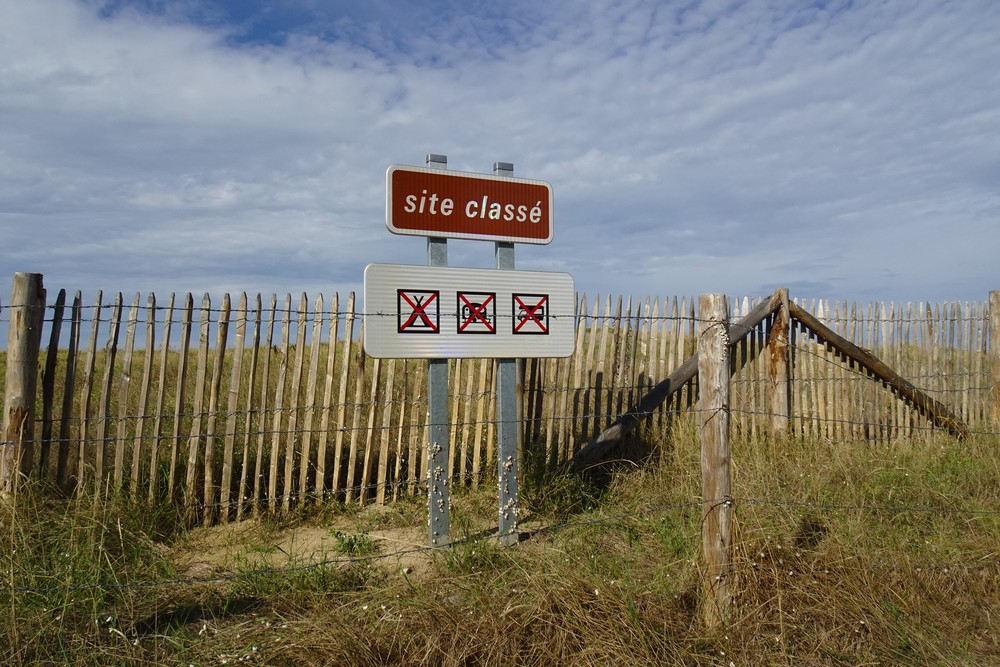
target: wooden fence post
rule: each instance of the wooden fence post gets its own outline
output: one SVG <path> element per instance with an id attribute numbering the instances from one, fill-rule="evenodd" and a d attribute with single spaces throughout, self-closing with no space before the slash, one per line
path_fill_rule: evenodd
<path id="1" fill-rule="evenodd" d="M 777 290 L 781 305 L 775 313 L 770 329 L 767 342 L 769 363 L 768 367 L 769 377 L 770 427 L 771 435 L 776 438 L 782 438 L 787 435 L 790 423 L 791 405 L 790 369 L 789 358 L 789 329 L 790 321 L 787 288 L 781 288 Z"/>
<path id="2" fill-rule="evenodd" d="M 992 290 L 989 296 L 989 348 L 990 370 L 990 401 L 992 417 L 995 425 L 1000 425 L 1000 290 Z"/>
<path id="3" fill-rule="evenodd" d="M 698 323 L 698 376 L 700 427 L 702 447 L 701 460 L 703 492 L 703 515 L 702 530 L 705 571 L 703 583 L 703 621 L 711 629 L 726 625 L 729 619 L 731 599 L 730 574 L 732 511 L 730 463 L 729 424 L 730 378 L 729 309 L 727 297 L 720 294 L 701 294 L 699 298 Z"/>
<path id="4" fill-rule="evenodd" d="M 37 382 L 39 351 L 45 304 L 45 293 L 42 274 L 14 273 L 11 293 L 4 403 L 2 452 L 0 450 L 0 494 L 6 495 L 12 493 L 19 473 L 25 477 L 29 475 L 32 463 L 34 438 L 35 405 Z"/>

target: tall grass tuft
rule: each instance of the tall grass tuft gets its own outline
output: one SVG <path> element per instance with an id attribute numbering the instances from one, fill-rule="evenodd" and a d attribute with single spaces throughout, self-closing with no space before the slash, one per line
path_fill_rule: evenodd
<path id="1" fill-rule="evenodd" d="M 522 494 L 525 540 L 502 549 L 484 528 L 495 528 L 496 497 L 490 487 L 453 490 L 453 547 L 413 554 L 426 539 L 425 517 L 416 506 L 394 511 L 331 506 L 309 515 L 262 520 L 256 529 L 216 533 L 230 556 L 211 577 L 195 577 L 181 565 L 206 543 L 183 532 L 183 517 L 121 499 L 49 501 L 25 493 L 5 509 L 1 632 L 3 664 L 73 664 L 488 665 L 1000 665 L 1000 478 L 995 437 L 866 443 L 805 439 L 738 441 L 733 446 L 735 524 L 732 553 L 733 609 L 729 626 L 712 632 L 703 627 L 699 445 L 691 433 L 673 432 L 668 456 L 619 470 L 599 487 L 578 478 L 527 471 Z M 305 555 L 290 550 L 288 536 L 313 530 L 328 536 L 329 551 Z"/>

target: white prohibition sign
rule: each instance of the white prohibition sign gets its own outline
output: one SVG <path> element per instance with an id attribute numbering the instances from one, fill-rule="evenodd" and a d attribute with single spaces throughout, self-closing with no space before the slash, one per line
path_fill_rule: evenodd
<path id="1" fill-rule="evenodd" d="M 435 334 L 439 332 L 440 322 L 439 291 L 398 289 L 397 294 L 397 312 L 398 332 L 402 334 Z"/>
<path id="2" fill-rule="evenodd" d="M 549 331 L 547 301 L 548 303 L 548 294 L 512 294 L 513 326 L 513 335 L 548 335 Z"/>
<path id="3" fill-rule="evenodd" d="M 370 264 L 364 272 L 364 350 L 372 358 L 450 359 L 467 358 L 553 358 L 573 355 L 576 336 L 576 299 L 573 277 L 565 273 L 411 265 Z"/>
<path id="4" fill-rule="evenodd" d="M 458 292 L 458 334 L 496 334 L 496 317 L 495 310 L 496 292 L 483 293 L 475 292 Z"/>

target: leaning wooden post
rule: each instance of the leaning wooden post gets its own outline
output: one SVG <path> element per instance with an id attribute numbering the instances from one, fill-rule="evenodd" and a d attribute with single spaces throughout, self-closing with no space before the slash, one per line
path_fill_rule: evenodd
<path id="1" fill-rule="evenodd" d="M 781 288 L 777 290 L 780 305 L 774 316 L 767 339 L 769 381 L 768 385 L 770 408 L 770 430 L 772 436 L 779 439 L 786 436 L 789 429 L 791 409 L 791 392 L 789 354 L 789 330 L 790 320 L 788 304 L 788 288 Z"/>
<path id="2" fill-rule="evenodd" d="M 34 435 L 35 407 L 40 342 L 45 303 L 45 293 L 42 274 L 15 273 L 11 292 L 4 402 L 2 453 L 0 451 L 0 493 L 7 495 L 13 492 L 19 474 L 25 477 L 29 475 L 32 462 Z"/>
<path id="3" fill-rule="evenodd" d="M 730 376 L 729 309 L 727 297 L 720 294 L 703 294 L 699 296 L 698 375 L 699 405 L 702 449 L 701 458 L 703 493 L 703 557 L 705 561 L 703 619 L 708 629 L 717 628 L 728 624 L 731 600 L 730 581 L 731 535 L 733 509 L 731 495 L 729 427 Z"/>
<path id="4" fill-rule="evenodd" d="M 995 425 L 1000 426 L 1000 290 L 990 291 L 989 306 L 989 340 L 990 378 L 990 400 L 992 417 Z"/>

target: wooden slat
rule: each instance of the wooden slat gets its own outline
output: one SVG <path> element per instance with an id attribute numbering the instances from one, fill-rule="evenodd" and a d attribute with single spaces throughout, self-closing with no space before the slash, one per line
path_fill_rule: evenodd
<path id="1" fill-rule="evenodd" d="M 118 414 L 115 444 L 114 477 L 114 486 L 116 490 L 122 488 L 129 407 L 128 398 L 131 381 L 131 371 L 134 348 L 135 333 L 138 317 L 139 293 L 136 293 L 127 318 L 126 339 L 119 382 L 118 403 Z"/>
<path id="2" fill-rule="evenodd" d="M 268 425 L 271 420 L 271 363 L 272 351 L 271 346 L 274 341 L 274 326 L 277 322 L 278 312 L 278 294 L 271 293 L 271 304 L 267 312 L 267 334 L 264 340 L 264 371 L 262 375 L 260 391 L 260 403 L 258 408 L 257 445 L 254 467 L 253 486 L 253 511 L 254 515 L 264 510 L 264 504 L 269 497 L 264 489 L 264 466 L 269 464 L 269 459 L 264 456 L 264 446 L 269 434 Z"/>
<path id="3" fill-rule="evenodd" d="M 165 401 L 166 397 L 168 364 L 170 356 L 169 350 L 175 300 L 175 294 L 171 292 L 168 302 L 164 319 L 163 339 L 158 367 L 158 379 L 156 403 L 151 447 L 149 459 L 150 463 L 149 487 L 147 499 L 151 505 L 156 501 L 159 489 L 159 448 L 163 433 L 163 417 L 165 413 Z M 152 354 L 152 347 L 150 346 L 147 353 Z"/>
<path id="4" fill-rule="evenodd" d="M 284 305 L 282 309 L 282 325 L 280 359 L 272 410 L 271 445 L 268 463 L 268 507 L 272 513 L 277 510 L 279 498 L 278 484 L 281 462 L 279 455 L 282 438 L 284 431 L 282 424 L 285 410 L 284 398 L 287 381 L 288 361 L 290 348 L 291 294 L 286 294 Z"/>
<path id="5" fill-rule="evenodd" d="M 115 363 L 117 356 L 122 308 L 122 295 L 119 291 L 116 295 L 109 323 L 109 333 L 104 356 L 104 370 L 101 388 L 101 394 L 97 417 L 97 435 L 95 469 L 95 477 L 98 491 L 102 487 L 105 480 L 105 466 L 110 444 L 110 421 L 112 390 Z"/>
<path id="6" fill-rule="evenodd" d="M 203 501 L 205 508 L 203 523 L 209 526 L 213 521 L 218 508 L 215 504 L 219 494 L 216 485 L 216 462 L 215 445 L 218 434 L 218 420 L 221 389 L 231 310 L 231 296 L 226 292 L 218 316 L 216 342 L 213 357 L 212 370 L 209 387 L 206 425 L 204 438 L 202 479 L 203 485 Z"/>
<path id="7" fill-rule="evenodd" d="M 193 321 L 193 295 L 187 292 L 182 314 L 181 335 L 177 375 L 173 430 L 172 435 L 168 485 L 168 497 L 173 499 L 176 491 L 177 475 L 177 466 L 180 453 L 180 443 L 183 427 L 186 391 L 186 380 L 191 333 Z"/>
<path id="8" fill-rule="evenodd" d="M 286 430 L 283 489 L 283 510 L 288 511 L 301 490 L 297 491 L 294 487 L 295 456 L 296 443 L 300 442 L 298 415 L 300 410 L 301 402 L 301 382 L 306 344 L 306 340 L 308 305 L 307 295 L 302 292 L 297 311 L 297 319 L 295 353 L 291 383 L 288 402 L 288 421 Z"/>
<path id="9" fill-rule="evenodd" d="M 49 341 L 46 350 L 46 357 L 42 377 L 42 409 L 40 417 L 41 423 L 38 478 L 43 480 L 50 476 L 49 465 L 50 452 L 53 438 L 54 422 L 53 418 L 56 386 L 55 378 L 59 351 L 59 342 L 64 314 L 66 294 L 65 290 L 61 288 L 54 303 L 51 321 Z M 72 394 L 71 385 L 67 391 L 64 384 L 64 393 Z"/>
<path id="10" fill-rule="evenodd" d="M 400 398 L 399 405 L 398 426 L 396 430 L 396 439 L 395 460 L 393 476 L 392 501 L 396 501 L 403 491 L 404 480 L 402 476 L 405 462 L 407 463 L 403 445 L 406 434 L 408 430 L 409 408 L 411 404 L 410 383 L 410 365 L 408 360 L 402 360 L 402 379 L 398 394 Z"/>
<path id="11" fill-rule="evenodd" d="M 421 480 L 425 479 L 427 458 L 424 449 L 426 441 L 424 435 L 426 423 L 426 410 L 414 408 L 411 420 L 412 424 L 409 430 L 408 479 L 408 494 L 413 495 L 418 491 Z M 426 363 L 420 361 L 414 366 L 411 386 L 414 396 L 414 405 L 424 407 L 423 393 L 426 386 Z"/>
<path id="12" fill-rule="evenodd" d="M 338 394 L 338 410 L 336 424 L 337 431 L 335 441 L 334 468 L 331 490 L 335 492 L 340 488 L 341 466 L 343 450 L 343 439 L 347 428 L 346 405 L 352 366 L 352 350 L 355 315 L 354 309 L 355 301 L 355 296 L 352 291 L 348 298 L 346 316 L 343 360 L 341 365 L 342 373 Z M 359 383 L 363 378 L 358 378 Z"/>
<path id="13" fill-rule="evenodd" d="M 564 460 L 568 460 L 575 452 L 577 448 L 577 440 L 576 429 L 580 427 L 581 411 L 586 411 L 585 391 L 583 385 L 583 362 L 586 352 L 587 334 L 591 324 L 587 306 L 587 295 L 583 294 L 580 300 L 581 305 L 577 325 L 575 349 L 572 364 L 572 405 L 565 406 L 564 413 L 564 420 L 560 427 L 560 439 L 566 443 L 565 448 Z"/>
<path id="14" fill-rule="evenodd" d="M 190 432 L 188 438 L 188 449 L 183 497 L 190 516 L 197 513 L 200 495 L 197 481 L 198 477 L 199 457 L 203 435 L 203 425 L 205 417 L 205 390 L 208 370 L 209 339 L 211 320 L 211 301 L 209 293 L 204 293 L 200 312 L 199 341 Z"/>
<path id="15" fill-rule="evenodd" d="M 260 411 L 255 409 L 255 392 L 260 343 L 260 335 L 263 311 L 261 294 L 257 293 L 255 300 L 252 339 L 250 343 L 250 364 L 247 383 L 246 414 L 244 425 L 243 452 L 240 470 L 238 477 L 236 517 L 237 521 L 242 520 L 246 508 L 246 504 L 248 500 L 252 501 L 252 486 L 250 482 L 250 472 L 249 459 L 254 439 L 254 428 L 262 432 Z"/>
<path id="16" fill-rule="evenodd" d="M 347 462 L 347 475 L 345 483 L 345 503 L 352 503 L 357 484 L 356 474 L 359 440 L 362 428 L 362 421 L 365 377 L 366 379 L 366 357 L 363 347 L 359 347 L 356 361 L 355 394 L 349 452 Z M 361 328 L 362 332 L 361 339 L 363 340 L 364 321 L 362 321 Z M 373 378 L 372 383 L 377 382 L 377 378 Z"/>
<path id="17" fill-rule="evenodd" d="M 264 364 L 261 382 L 260 402 L 257 421 L 258 427 L 255 457 L 252 510 L 255 516 L 261 511 L 266 500 L 264 488 L 264 467 L 267 461 L 264 455 L 264 446 L 268 433 L 267 425 L 272 417 L 269 413 L 270 400 L 272 344 L 277 314 L 277 295 L 272 293 L 268 310 L 268 323 L 263 347 L 264 357 Z"/>
<path id="18" fill-rule="evenodd" d="M 642 420 L 648 418 L 661 403 L 667 400 L 697 374 L 698 365 L 697 354 L 688 358 L 683 364 L 657 385 L 635 405 L 618 417 L 612 425 L 605 429 L 574 456 L 570 463 L 574 469 L 581 470 L 601 460 L 610 448 L 615 445 Z M 780 295 L 776 293 L 752 309 L 750 313 L 739 322 L 730 327 L 729 335 L 731 342 L 737 342 L 780 306 Z"/>
<path id="19" fill-rule="evenodd" d="M 456 359 L 449 373 L 450 424 L 449 433 L 453 441 L 448 449 L 447 479 L 454 480 L 456 467 L 456 459 L 458 447 L 455 439 L 460 435 L 458 426 L 461 422 L 460 409 L 464 402 L 460 397 L 463 391 L 462 359 Z"/>
<path id="20" fill-rule="evenodd" d="M 227 522 L 230 517 L 230 500 L 234 494 L 233 485 L 234 454 L 236 435 L 238 428 L 239 401 L 242 387 L 242 371 L 243 359 L 246 347 L 247 295 L 242 292 L 236 310 L 236 321 L 232 367 L 231 369 L 226 412 L 226 422 L 224 427 L 222 464 L 218 495 L 219 509 L 218 517 L 221 522 Z M 245 408 L 249 419 L 250 403 Z M 248 448 L 244 443 L 244 453 Z"/>
<path id="21" fill-rule="evenodd" d="M 314 304 L 308 377 L 306 384 L 306 393 L 301 442 L 301 449 L 299 467 L 299 486 L 300 502 L 306 501 L 309 491 L 309 475 L 312 465 L 312 444 L 315 438 L 314 425 L 316 406 L 316 393 L 318 380 L 324 313 L 324 303 L 322 294 L 318 294 Z"/>
<path id="22" fill-rule="evenodd" d="M 372 494 L 371 492 L 374 452 L 374 441 L 377 436 L 375 427 L 378 411 L 378 398 L 380 394 L 382 377 L 381 366 L 381 359 L 376 358 L 373 365 L 371 389 L 368 402 L 367 427 L 365 434 L 365 448 L 363 464 L 361 474 L 359 500 L 360 504 L 364 505 Z M 358 456 L 352 456 L 353 460 Z"/>
<path id="23" fill-rule="evenodd" d="M 327 362 L 324 383 L 323 406 L 321 414 L 320 431 L 317 446 L 316 467 L 314 485 L 318 498 L 322 498 L 326 491 L 326 464 L 331 416 L 333 408 L 333 390 L 336 368 L 338 334 L 340 317 L 339 308 L 339 293 L 334 292 L 330 309 L 330 330 L 328 340 Z"/>
<path id="24" fill-rule="evenodd" d="M 142 376 L 132 451 L 130 482 L 130 488 L 131 494 L 134 499 L 139 497 L 142 475 L 141 467 L 142 463 L 141 457 L 146 427 L 149 416 L 149 403 L 152 380 L 155 345 L 156 305 L 155 295 L 151 293 L 147 296 L 146 313 L 145 349 Z M 151 475 L 155 469 L 151 468 Z"/>
<path id="25" fill-rule="evenodd" d="M 476 420 L 473 438 L 472 487 L 477 489 L 482 473 L 482 440 L 486 415 L 488 378 L 492 369 L 492 365 L 489 359 L 481 359 L 479 363 L 479 380 L 476 399 Z"/>
<path id="26" fill-rule="evenodd" d="M 813 316 L 795 304 L 790 304 L 791 315 L 802 322 L 811 330 L 843 354 L 850 357 L 889 386 L 893 391 L 927 415 L 939 426 L 948 430 L 953 434 L 964 437 L 968 434 L 968 427 L 963 423 L 944 405 L 932 399 L 896 373 L 872 354 L 856 346 L 827 328 Z"/>
<path id="27" fill-rule="evenodd" d="M 69 465 L 69 454 L 71 450 L 71 424 L 73 420 L 73 411 L 77 368 L 79 352 L 79 342 L 82 319 L 82 295 L 79 290 L 75 292 L 71 315 L 70 332 L 66 357 L 66 366 L 64 380 L 64 388 L 59 435 L 59 448 L 57 464 L 57 486 L 67 493 L 72 493 L 75 478 L 71 478 L 72 472 Z"/>
<path id="28" fill-rule="evenodd" d="M 387 481 L 389 472 L 389 460 L 393 410 L 396 403 L 397 389 L 395 382 L 396 359 L 389 359 L 387 378 L 381 396 L 384 404 L 380 432 L 380 445 L 378 459 L 378 473 L 376 493 L 376 502 L 382 506 L 386 501 Z M 380 396 L 373 396 L 373 406 Z"/>
<path id="29" fill-rule="evenodd" d="M 85 357 L 80 397 L 81 412 L 80 417 L 80 431 L 78 445 L 77 478 L 78 488 L 82 488 L 86 481 L 86 470 L 90 463 L 87 453 L 91 444 L 92 412 L 91 401 L 95 370 L 97 341 L 101 319 L 102 291 L 98 290 L 96 297 L 96 302 L 93 308 L 93 315 L 91 319 L 91 332 Z"/>

